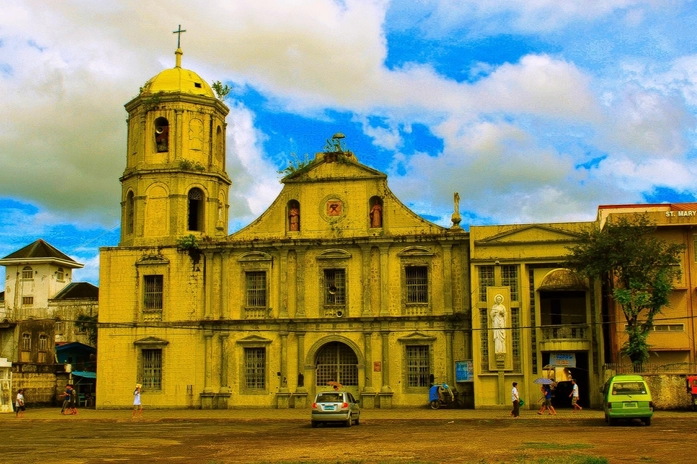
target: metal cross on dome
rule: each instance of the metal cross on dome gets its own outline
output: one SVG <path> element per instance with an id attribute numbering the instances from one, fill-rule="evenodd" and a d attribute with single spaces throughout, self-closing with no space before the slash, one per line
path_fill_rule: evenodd
<path id="1" fill-rule="evenodd" d="M 181 33 L 187 32 L 185 31 L 187 30 L 183 30 L 182 31 L 181 26 L 181 25 L 178 26 L 178 30 L 172 32 L 175 34 L 178 34 L 178 39 L 177 48 L 180 48 L 180 43 Z"/>

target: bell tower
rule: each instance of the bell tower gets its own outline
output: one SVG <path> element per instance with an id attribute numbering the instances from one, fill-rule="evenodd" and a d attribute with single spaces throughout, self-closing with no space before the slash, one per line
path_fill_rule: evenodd
<path id="1" fill-rule="evenodd" d="M 120 246 L 152 246 L 172 244 L 179 238 L 192 234 L 197 237 L 225 237 L 228 233 L 229 188 L 232 183 L 226 172 L 225 160 L 226 138 L 226 117 L 230 109 L 214 93 L 210 86 L 194 72 L 181 67 L 183 51 L 177 46 L 175 67 L 163 71 L 145 83 L 136 97 L 126 104 L 128 131 L 126 168 L 120 180 L 122 185 Z"/>

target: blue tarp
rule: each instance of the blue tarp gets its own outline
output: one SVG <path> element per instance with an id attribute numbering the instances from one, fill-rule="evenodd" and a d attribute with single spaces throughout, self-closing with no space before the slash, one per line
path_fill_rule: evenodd
<path id="1" fill-rule="evenodd" d="M 92 379 L 96 379 L 96 372 L 82 371 L 73 371 L 71 375 L 75 376 Z"/>

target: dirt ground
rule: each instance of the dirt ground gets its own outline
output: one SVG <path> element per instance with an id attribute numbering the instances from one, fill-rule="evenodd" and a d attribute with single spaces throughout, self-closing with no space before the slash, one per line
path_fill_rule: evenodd
<path id="1" fill-rule="evenodd" d="M 203 419 L 69 420 L 3 420 L 0 424 L 0 463 L 94 463 L 101 462 L 242 463 L 355 462 L 378 463 L 433 463 L 448 462 L 497 463 L 501 462 L 574 463 L 669 463 L 693 462 L 697 444 L 697 418 L 687 415 L 680 418 L 655 418 L 650 427 L 634 423 L 609 428 L 601 419 L 577 420 L 553 417 L 439 420 L 435 419 L 404 420 L 384 419 L 362 420 L 360 425 L 349 428 L 334 426 L 311 428 L 309 420 L 280 420 L 258 419 L 238 420 Z"/>

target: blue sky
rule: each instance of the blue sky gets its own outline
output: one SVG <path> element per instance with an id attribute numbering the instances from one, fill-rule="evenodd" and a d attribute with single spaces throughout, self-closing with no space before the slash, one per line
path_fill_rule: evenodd
<path id="1" fill-rule="evenodd" d="M 281 190 L 279 171 L 295 157 L 314 156 L 334 133 L 342 132 L 359 161 L 388 174 L 391 190 L 420 216 L 448 226 L 455 192 L 459 192 L 463 225 L 593 220 L 599 204 L 695 201 L 697 82 L 697 6 L 694 1 L 606 0 L 413 1 L 360 0 L 210 1 L 192 6 L 192 2 L 173 0 L 158 5 L 134 1 L 88 2 L 77 0 L 51 2 L 25 0 L 6 4 L 0 19 L 0 230 L 0 256 L 4 256 L 41 237 L 86 266 L 74 278 L 98 284 L 99 247 L 119 244 L 120 177 L 125 165 L 126 113 L 123 107 L 149 78 L 174 65 L 177 25 L 182 24 L 183 67 L 194 70 L 209 82 L 220 80 L 234 88 L 229 97 L 227 167 L 232 180 L 230 232 L 237 230 L 259 216 Z"/>

